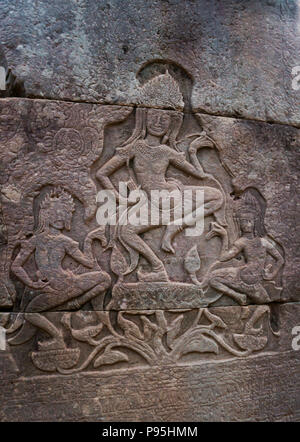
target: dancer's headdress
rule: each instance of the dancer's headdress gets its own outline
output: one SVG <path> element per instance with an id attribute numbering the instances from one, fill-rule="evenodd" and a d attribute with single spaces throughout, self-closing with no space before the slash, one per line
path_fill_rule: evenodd
<path id="1" fill-rule="evenodd" d="M 41 202 L 39 207 L 38 224 L 36 231 L 36 234 L 43 232 L 49 223 L 49 219 L 50 211 L 54 209 L 52 208 L 56 205 L 60 206 L 65 212 L 65 228 L 70 231 L 71 225 L 72 212 L 74 212 L 75 208 L 74 200 L 70 194 L 59 187 L 49 191 Z"/>
<path id="2" fill-rule="evenodd" d="M 147 107 L 164 108 L 182 111 L 184 106 L 183 96 L 181 92 L 178 84 L 168 71 L 155 77 L 148 81 L 140 88 L 139 97 L 139 104 Z"/>
<path id="3" fill-rule="evenodd" d="M 40 209 L 49 209 L 53 204 L 58 203 L 69 212 L 69 211 L 73 212 L 75 209 L 75 207 L 73 199 L 71 195 L 60 187 L 57 187 L 52 190 L 47 194 L 43 200 L 40 205 Z"/>

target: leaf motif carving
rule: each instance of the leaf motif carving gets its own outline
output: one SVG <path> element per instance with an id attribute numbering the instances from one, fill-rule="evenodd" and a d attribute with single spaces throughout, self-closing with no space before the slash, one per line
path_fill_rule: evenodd
<path id="1" fill-rule="evenodd" d="M 114 246 L 111 254 L 110 265 L 111 269 L 114 273 L 120 277 L 121 276 L 125 273 L 128 267 L 126 260 L 123 255 L 119 249 L 115 244 Z"/>
<path id="2" fill-rule="evenodd" d="M 197 246 L 195 244 L 188 252 L 185 257 L 184 262 L 184 266 L 186 270 L 189 274 L 193 274 L 200 269 L 201 265 L 201 261 L 197 250 Z"/>
<path id="3" fill-rule="evenodd" d="M 185 345 L 182 352 L 181 353 L 182 355 L 187 354 L 192 352 L 205 353 L 213 353 L 218 354 L 219 350 L 218 346 L 215 341 L 205 336 L 200 332 L 201 333 L 194 334 L 193 338 Z"/>
<path id="4" fill-rule="evenodd" d="M 61 319 L 61 323 L 69 330 L 72 330 L 71 321 L 71 313 L 69 312 L 65 312 L 67 313 L 64 313 Z"/>
<path id="5" fill-rule="evenodd" d="M 143 336 L 138 326 L 133 322 L 124 318 L 123 316 L 123 312 L 119 312 L 118 317 L 118 323 L 123 330 L 124 330 L 124 334 L 127 338 L 137 340 L 135 339 L 142 340 L 143 340 Z"/>
<path id="6" fill-rule="evenodd" d="M 71 320 L 71 316 L 70 312 L 68 312 L 63 315 L 61 322 L 67 329 L 71 331 L 72 337 L 78 341 L 85 342 L 89 343 L 91 345 L 95 345 L 96 341 L 95 342 L 93 338 L 100 334 L 103 328 L 104 323 L 100 322 L 96 325 L 93 325 L 89 326 L 79 329 L 75 329 L 72 327 Z"/>
<path id="7" fill-rule="evenodd" d="M 172 350 L 174 342 L 174 341 L 176 337 L 179 333 L 180 331 L 183 318 L 183 315 L 181 315 L 175 319 L 170 325 L 168 328 L 167 337 L 167 344 Z"/>
<path id="8" fill-rule="evenodd" d="M 151 339 L 153 332 L 157 331 L 158 328 L 156 324 L 155 324 L 151 321 L 145 316 L 140 316 L 144 326 L 144 339 L 145 341 L 149 341 Z"/>
<path id="9" fill-rule="evenodd" d="M 113 351 L 108 347 L 107 347 L 102 355 L 101 355 L 96 359 L 94 363 L 94 367 L 96 368 L 102 365 L 110 365 L 114 364 L 118 362 L 124 362 L 122 361 L 128 362 L 128 359 L 129 360 L 127 355 L 119 351 L 113 350 Z"/>
<path id="10" fill-rule="evenodd" d="M 112 326 L 111 325 L 109 313 L 109 311 L 97 311 L 96 313 L 99 320 L 110 330 Z"/>
<path id="11" fill-rule="evenodd" d="M 227 326 L 221 318 L 213 314 L 208 310 L 210 309 L 204 309 L 204 314 L 206 317 L 211 323 L 210 329 L 216 327 L 226 329 L 227 327 Z"/>
<path id="12" fill-rule="evenodd" d="M 244 350 L 248 350 L 257 351 L 263 349 L 267 343 L 268 339 L 266 336 L 257 336 L 249 335 L 237 334 L 233 334 L 234 341 L 238 344 L 238 346 Z"/>
<path id="13" fill-rule="evenodd" d="M 156 312 L 156 317 L 158 325 L 162 332 L 166 332 L 168 327 L 166 319 L 164 313 L 164 311 L 158 310 Z"/>
<path id="14" fill-rule="evenodd" d="M 102 331 L 103 325 L 102 323 L 97 324 L 99 325 L 93 326 L 89 326 L 82 329 L 77 329 L 79 330 L 73 329 L 71 331 L 72 335 L 76 340 L 84 342 L 87 342 L 93 345 L 93 340 L 92 338 L 96 337 Z"/>

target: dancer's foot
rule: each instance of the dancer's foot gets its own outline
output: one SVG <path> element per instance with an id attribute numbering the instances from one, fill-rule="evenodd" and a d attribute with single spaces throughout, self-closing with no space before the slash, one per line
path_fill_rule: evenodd
<path id="1" fill-rule="evenodd" d="M 169 280 L 168 276 L 163 266 L 162 268 L 156 269 L 152 269 L 155 271 L 149 272 L 145 272 L 141 269 L 137 271 L 137 276 L 139 281 L 144 282 L 168 282 Z"/>
<path id="2" fill-rule="evenodd" d="M 175 254 L 175 251 L 171 244 L 171 239 L 169 238 L 163 238 L 162 242 L 161 249 L 166 252 L 169 253 Z"/>
<path id="3" fill-rule="evenodd" d="M 62 337 L 57 337 L 59 338 L 52 339 L 45 341 L 40 341 L 38 342 L 38 346 L 39 350 L 43 351 L 54 350 L 65 349 L 66 347 L 64 341 Z"/>
<path id="4" fill-rule="evenodd" d="M 182 230 L 182 226 L 169 225 L 166 229 L 164 235 L 162 239 L 161 249 L 166 252 L 175 254 L 175 251 L 172 245 L 172 240 L 176 234 L 177 233 L 181 230 Z"/>

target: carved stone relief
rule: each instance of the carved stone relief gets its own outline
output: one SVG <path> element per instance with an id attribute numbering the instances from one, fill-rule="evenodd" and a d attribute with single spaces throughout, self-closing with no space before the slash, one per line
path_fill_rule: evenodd
<path id="1" fill-rule="evenodd" d="M 263 306 L 199 308 L 200 309 L 152 310 L 138 311 L 134 310 L 114 312 L 104 311 L 52 312 L 47 315 L 34 313 L 2 314 L 2 321 L 6 326 L 9 346 L 17 362 L 28 358 L 32 364 L 19 365 L 24 375 L 30 366 L 30 375 L 35 374 L 32 365 L 37 369 L 46 372 L 57 372 L 61 374 L 72 374 L 87 370 L 108 370 L 133 367 L 147 367 L 195 363 L 204 360 L 244 357 L 278 347 L 279 332 L 272 328 L 270 321 L 270 307 L 265 305 Z M 36 337 L 37 347 L 32 344 L 33 333 Z M 16 325 L 22 324 L 21 331 Z M 52 332 L 53 339 L 48 338 Z"/>
<path id="2" fill-rule="evenodd" d="M 269 234 L 265 221 L 268 200 L 252 182 L 239 187 L 217 132 L 212 131 L 204 116 L 182 111 L 189 109 L 188 95 L 171 68 L 143 78 L 139 91 L 140 106 L 133 108 L 122 106 L 104 106 L 35 100 L 5 100 L 0 105 L 2 171 L 1 184 L 1 307 L 12 310 L 6 321 L 9 348 L 25 346 L 35 368 L 46 372 L 73 373 L 86 369 L 111 366 L 175 364 L 188 361 L 190 354 L 203 354 L 208 358 L 218 358 L 225 353 L 239 358 L 266 348 L 270 335 L 276 342 L 276 331 L 270 326 L 270 309 L 267 304 L 282 299 L 285 249 L 275 236 Z M 228 325 L 222 316 L 207 309 L 231 305 L 238 325 Z M 107 202 L 98 197 L 100 191 L 107 191 L 115 205 L 103 224 L 99 223 L 99 215 Z M 161 199 L 155 199 L 155 191 L 178 196 L 165 207 Z M 240 142 L 247 146 L 250 138 L 244 137 Z M 158 216 L 152 220 L 153 209 Z"/>

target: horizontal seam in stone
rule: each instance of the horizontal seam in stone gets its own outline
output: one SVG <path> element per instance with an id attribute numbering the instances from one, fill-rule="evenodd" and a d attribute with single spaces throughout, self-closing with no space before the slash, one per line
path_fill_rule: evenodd
<path id="1" fill-rule="evenodd" d="M 94 310 L 80 310 L 81 312 L 85 312 L 89 313 L 97 311 L 104 312 L 120 312 L 137 311 L 137 312 L 146 310 L 161 311 L 172 311 L 176 310 L 180 311 L 185 310 L 196 310 L 200 308 L 205 308 L 209 309 L 214 308 L 232 308 L 243 307 L 260 306 L 264 305 L 268 306 L 277 305 L 275 306 L 294 305 L 300 305 L 300 301 L 285 301 L 279 302 L 274 301 L 266 304 L 248 304 L 244 306 L 238 305 L 224 305 L 212 306 L 212 305 L 205 307 L 198 306 L 192 307 L 178 307 L 156 308 L 149 308 L 149 307 L 133 309 L 134 308 L 120 309 Z M 4 310 L 0 312 L 0 314 L 12 314 L 10 313 L 17 314 L 34 314 L 34 312 L 26 311 L 14 311 Z M 76 313 L 77 310 L 72 311 L 70 310 L 54 310 L 50 311 L 40 312 L 40 314 L 59 313 Z"/>
<path id="2" fill-rule="evenodd" d="M 284 122 L 277 120 L 266 120 L 258 118 L 232 114 L 220 113 L 222 112 L 211 113 L 204 110 L 199 109 L 192 112 L 177 111 L 187 115 L 191 115 L 200 114 L 215 117 L 229 118 L 246 121 L 252 122 L 263 123 L 273 125 L 275 124 L 284 126 L 291 127 L 298 129 L 300 128 L 300 124 L 295 124 Z M 104 102 L 93 101 L 79 100 L 75 100 L 60 98 L 42 97 L 38 96 L 18 97 L 10 97 L 6 97 L 0 98 L 0 104 L 2 100 L 12 99 L 27 100 L 36 100 L 51 101 L 71 103 L 86 104 L 102 106 L 118 106 L 135 108 L 144 106 L 139 106 L 135 104 L 116 103 Z M 145 106 L 143 107 L 148 108 L 167 110 L 171 110 L 172 109 Z"/>

